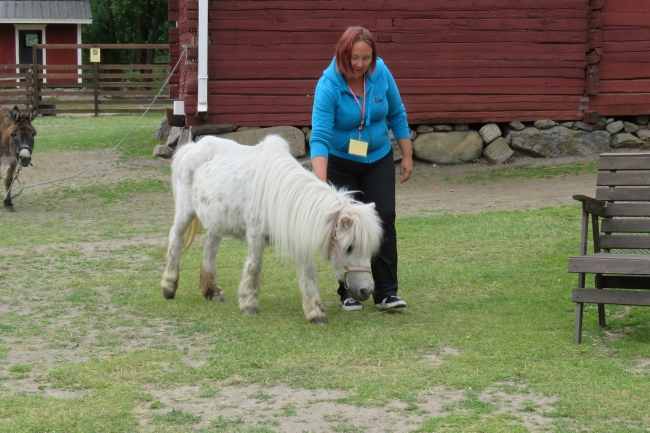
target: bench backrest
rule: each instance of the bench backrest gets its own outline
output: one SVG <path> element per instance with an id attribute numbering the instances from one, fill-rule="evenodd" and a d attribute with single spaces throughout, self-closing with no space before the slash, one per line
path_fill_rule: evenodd
<path id="1" fill-rule="evenodd" d="M 600 229 L 599 246 L 606 251 L 613 249 L 637 250 L 642 249 L 650 249 L 650 198 L 650 153 L 619 153 L 615 154 L 600 154 L 598 168 L 596 198 L 608 202 L 606 209 L 606 218 L 602 220 Z"/>

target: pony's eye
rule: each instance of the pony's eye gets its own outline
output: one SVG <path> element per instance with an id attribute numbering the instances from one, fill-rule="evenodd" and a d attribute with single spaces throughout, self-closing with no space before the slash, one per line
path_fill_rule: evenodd
<path id="1" fill-rule="evenodd" d="M 353 247 L 351 246 L 349 246 L 346 251 L 347 254 L 351 254 L 353 251 Z"/>

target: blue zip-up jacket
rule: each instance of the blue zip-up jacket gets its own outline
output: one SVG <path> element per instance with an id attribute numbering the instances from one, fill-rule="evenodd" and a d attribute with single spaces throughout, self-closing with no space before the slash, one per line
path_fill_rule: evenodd
<path id="1" fill-rule="evenodd" d="M 406 112 L 394 79 L 382 59 L 377 58 L 375 71 L 366 78 L 366 119 L 362 132 L 361 139 L 369 143 L 367 157 L 362 157 L 348 153 L 350 139 L 358 139 L 361 111 L 348 87 L 343 75 L 336 69 L 335 58 L 325 71 L 316 86 L 312 116 L 312 131 L 310 139 L 311 157 L 332 155 L 358 162 L 372 163 L 386 156 L 391 151 L 391 144 L 388 132 L 390 126 L 396 139 L 408 138 L 409 134 Z M 358 98 L 362 106 L 364 101 Z"/>

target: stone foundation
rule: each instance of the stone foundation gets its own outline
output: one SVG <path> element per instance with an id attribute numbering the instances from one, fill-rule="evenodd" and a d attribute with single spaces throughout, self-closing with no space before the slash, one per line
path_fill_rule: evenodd
<path id="1" fill-rule="evenodd" d="M 413 142 L 414 159 L 439 164 L 455 164 L 472 162 L 483 158 L 492 163 L 498 164 L 518 156 L 549 158 L 572 156 L 586 156 L 623 148 L 650 149 L 650 115 L 638 115 L 618 119 L 601 117 L 596 124 L 588 124 L 580 121 L 566 122 L 543 119 L 533 122 L 522 122 L 475 124 L 427 124 L 411 125 L 410 135 Z M 283 136 L 290 144 L 292 154 L 297 158 L 309 158 L 309 139 L 312 131 L 309 126 L 260 128 L 254 127 L 237 127 L 233 125 L 216 125 L 210 126 L 187 128 L 172 127 L 165 144 L 172 149 L 191 140 L 197 140 L 206 135 L 222 136 L 249 145 L 259 142 L 265 135 L 273 133 Z M 396 141 L 390 133 L 396 162 L 403 156 Z M 166 156 L 172 153 L 157 151 L 157 155 Z"/>

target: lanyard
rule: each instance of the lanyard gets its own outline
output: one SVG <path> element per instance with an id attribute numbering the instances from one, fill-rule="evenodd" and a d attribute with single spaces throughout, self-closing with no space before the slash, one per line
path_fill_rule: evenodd
<path id="1" fill-rule="evenodd" d="M 359 127 L 359 137 L 361 137 L 361 132 L 363 128 L 364 122 L 366 103 L 366 78 L 364 74 L 364 79 L 363 102 L 363 106 L 362 106 L 354 92 L 352 90 L 349 84 L 348 83 L 348 87 L 350 91 L 361 111 L 361 123 Z"/>

